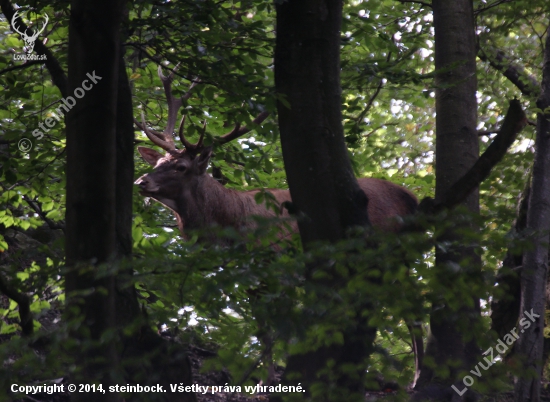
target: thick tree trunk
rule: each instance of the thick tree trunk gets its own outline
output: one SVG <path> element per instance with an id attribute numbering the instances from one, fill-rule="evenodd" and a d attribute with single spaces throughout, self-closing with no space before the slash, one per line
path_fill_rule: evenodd
<path id="1" fill-rule="evenodd" d="M 309 1 L 301 0 L 293 2 L 285 2 L 277 7 L 277 35 L 275 57 L 275 76 L 277 93 L 291 105 L 278 104 L 279 122 L 285 167 L 294 206 L 309 218 L 298 221 L 301 236 L 305 243 L 317 240 L 337 241 L 345 237 L 346 230 L 353 226 L 366 226 L 368 222 L 366 207 L 368 201 L 363 191 L 359 188 L 350 163 L 343 134 L 341 109 L 340 66 L 340 31 L 342 2 L 338 0 Z"/>
<path id="2" fill-rule="evenodd" d="M 550 105 L 550 41 L 547 35 L 546 42 L 541 93 L 536 106 L 543 111 L 537 116 L 537 130 L 531 192 L 527 214 L 527 232 L 532 235 L 533 248 L 525 252 L 523 256 L 523 267 L 521 277 L 521 302 L 520 315 L 532 325 L 523 327 L 516 345 L 517 358 L 522 359 L 525 375 L 517 380 L 515 391 L 515 398 L 516 402 L 525 401 L 540 401 L 540 394 L 544 337 L 544 321 L 545 313 L 548 259 L 548 247 L 550 223 L 550 113 L 547 109 Z"/>
<path id="3" fill-rule="evenodd" d="M 71 2 L 71 15 L 69 31 L 69 96 L 65 100 L 72 107 L 66 118 L 67 128 L 67 202 L 66 225 L 66 252 L 68 271 L 66 276 L 67 316 L 73 334 L 81 345 L 75 349 L 83 369 L 76 373 L 72 381 L 78 383 L 100 382 L 105 387 L 113 382 L 109 374 L 117 364 L 116 345 L 112 342 L 101 343 L 102 334 L 115 327 L 115 275 L 107 275 L 97 280 L 96 275 L 99 267 L 108 267 L 116 255 L 116 235 L 115 231 L 116 213 L 116 182 L 114 173 L 116 168 L 116 120 L 119 59 L 119 30 L 124 2 L 77 0 Z M 97 400 L 97 394 L 82 394 L 76 393 L 73 400 Z M 118 395 L 109 393 L 104 396 L 105 400 L 118 400 Z"/>
<path id="4" fill-rule="evenodd" d="M 116 198 L 115 209 L 116 257 L 129 263 L 132 255 L 132 209 L 134 173 L 134 127 L 131 89 L 124 60 L 121 54 L 119 65 L 116 124 L 116 172 L 115 176 L 116 182 L 115 194 Z M 116 321 L 121 328 L 142 316 L 134 286 L 128 284 L 132 276 L 132 268 L 119 271 L 116 280 Z"/>
<path id="5" fill-rule="evenodd" d="M 479 148 L 476 126 L 477 120 L 476 81 L 476 49 L 472 0 L 433 0 L 435 37 L 436 99 L 436 202 L 446 195 L 450 187 L 462 177 L 474 164 L 478 158 Z M 473 308 L 451 308 L 446 300 L 447 292 L 434 304 L 430 321 L 430 335 L 425 359 L 435 360 L 436 370 L 424 367 L 417 387 L 426 391 L 430 389 L 439 397 L 448 400 L 457 397 L 449 386 L 454 382 L 461 379 L 457 378 L 458 370 L 474 368 L 477 351 L 474 341 L 465 341 L 464 333 L 469 328 L 473 328 L 479 316 L 479 299 L 473 301 Z M 440 282 L 448 285 L 450 293 L 455 280 L 475 281 L 479 274 L 479 259 L 471 248 L 458 246 L 464 244 L 458 231 L 449 230 L 438 240 L 452 242 L 456 245 L 447 251 L 436 250 L 436 266 Z M 479 212 L 479 196 L 477 189 L 461 204 L 474 213 Z M 450 373 L 450 377 L 438 378 L 438 373 Z M 459 367 L 450 363 L 460 361 Z M 452 269 L 459 266 L 460 270 Z"/>
<path id="6" fill-rule="evenodd" d="M 277 93 L 283 100 L 278 103 L 279 122 L 285 167 L 294 207 L 298 215 L 303 217 L 298 223 L 302 240 L 305 248 L 315 241 L 335 242 L 345 238 L 347 231 L 354 226 L 366 227 L 369 223 L 366 208 L 368 200 L 357 184 L 347 153 L 341 120 L 341 91 L 339 78 L 340 66 L 340 31 L 342 4 L 341 0 L 297 0 L 277 3 L 277 34 L 275 56 L 275 77 Z M 290 357 L 285 375 L 286 380 L 294 373 L 298 378 L 292 377 L 292 384 L 300 382 L 309 393 L 315 382 L 326 381 L 325 386 L 329 383 L 328 376 L 317 377 L 317 373 L 326 368 L 331 359 L 337 364 L 330 370 L 331 375 L 336 374 L 336 385 L 350 393 L 346 396 L 333 397 L 327 394 L 312 396 L 316 400 L 361 400 L 364 375 L 363 360 L 369 355 L 376 329 L 367 327 L 365 318 L 357 311 L 355 328 L 343 328 L 345 344 L 320 347 L 318 350 Z M 355 366 L 353 372 L 346 376 L 338 374 L 340 368 L 347 363 Z M 326 271 L 336 286 L 338 275 Z M 310 283 L 316 282 L 309 278 Z"/>

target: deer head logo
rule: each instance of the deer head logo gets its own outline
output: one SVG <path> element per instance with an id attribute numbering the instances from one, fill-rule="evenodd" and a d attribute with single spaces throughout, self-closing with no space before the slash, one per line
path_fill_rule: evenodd
<path id="1" fill-rule="evenodd" d="M 35 42 L 38 37 L 44 30 L 49 20 L 48 14 L 44 14 L 44 23 L 41 29 L 37 30 L 33 33 L 30 31 L 32 35 L 28 35 L 27 32 L 30 28 L 26 28 L 22 31 L 17 28 L 16 24 L 17 18 L 21 19 L 19 12 L 20 11 L 16 11 L 12 18 L 11 23 L 14 31 L 20 34 L 25 43 L 25 50 L 27 54 L 31 54 L 34 48 Z"/>

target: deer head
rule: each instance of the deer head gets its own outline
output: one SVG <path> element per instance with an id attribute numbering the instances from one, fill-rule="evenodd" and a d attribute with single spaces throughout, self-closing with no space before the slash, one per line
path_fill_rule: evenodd
<path id="1" fill-rule="evenodd" d="M 156 131 L 147 127 L 143 113 L 141 115 L 141 122 L 135 120 L 135 124 L 142 130 L 153 143 L 166 151 L 165 155 L 147 147 L 138 147 L 138 151 L 146 162 L 154 167 L 153 172 L 144 175 L 135 182 L 139 187 L 141 194 L 155 199 L 191 222 L 195 218 L 204 221 L 209 221 L 201 207 L 201 199 L 221 185 L 210 176 L 206 172 L 212 152 L 212 146 L 204 146 L 204 139 L 206 131 L 206 122 L 197 143 L 192 143 L 187 140 L 184 134 L 185 115 L 181 121 L 178 132 L 183 148 L 177 149 L 174 140 L 174 131 L 178 110 L 191 95 L 191 91 L 200 80 L 195 80 L 187 93 L 180 98 L 174 98 L 171 88 L 177 66 L 168 76 L 164 76 L 159 65 L 158 73 L 163 85 L 168 105 L 168 120 L 166 128 L 163 132 Z M 217 144 L 224 144 L 249 132 L 251 128 L 243 127 L 238 124 L 228 133 L 212 140 Z M 252 121 L 256 124 L 260 124 L 268 116 L 268 112 L 263 112 Z"/>
<path id="2" fill-rule="evenodd" d="M 197 143 L 191 143 L 185 138 L 184 131 L 185 116 L 181 121 L 178 132 L 183 148 L 177 149 L 174 140 L 174 131 L 178 109 L 182 106 L 182 102 L 190 97 L 190 91 L 177 100 L 172 96 L 171 87 L 174 71 L 166 78 L 159 67 L 159 76 L 163 84 L 168 104 L 168 119 L 167 128 L 162 132 L 148 128 L 142 113 L 141 122 L 135 121 L 136 125 L 142 130 L 152 142 L 166 151 L 164 155 L 150 148 L 138 147 L 139 154 L 154 168 L 153 172 L 141 176 L 135 183 L 140 189 L 141 194 L 155 199 L 176 212 L 180 228 L 203 229 L 213 225 L 240 227 L 244 226 L 253 227 L 245 222 L 250 216 L 275 217 L 273 211 L 264 204 L 257 204 L 254 197 L 258 190 L 246 191 L 236 191 L 226 188 L 206 173 L 212 150 L 212 146 L 204 146 L 205 125 Z M 401 227 L 393 218 L 413 213 L 417 204 L 416 197 L 406 189 L 390 182 L 372 178 L 363 178 L 358 180 L 360 187 L 368 197 L 368 210 L 369 218 L 374 227 L 390 232 L 397 232 Z M 224 144 L 247 133 L 251 130 L 238 124 L 229 133 L 212 139 L 214 144 Z M 289 190 L 273 189 L 269 191 L 281 207 L 291 200 Z M 265 112 L 257 116 L 252 122 L 259 125 L 269 114 Z M 293 221 L 292 228 L 297 232 L 297 227 Z M 281 231 L 281 236 L 285 235 L 285 231 Z M 191 86 L 196 86 L 197 80 Z"/>
<path id="3" fill-rule="evenodd" d="M 13 26 L 14 31 L 20 34 L 25 43 L 26 53 L 31 54 L 34 48 L 35 42 L 38 37 L 44 30 L 49 20 L 48 14 L 44 14 L 44 18 L 45 20 L 43 25 L 41 29 L 36 31 L 32 35 L 28 35 L 27 33 L 28 27 L 23 31 L 21 31 L 17 28 L 16 23 L 17 19 L 22 17 L 19 15 L 19 11 L 16 11 L 12 18 L 11 22 L 12 28 Z"/>

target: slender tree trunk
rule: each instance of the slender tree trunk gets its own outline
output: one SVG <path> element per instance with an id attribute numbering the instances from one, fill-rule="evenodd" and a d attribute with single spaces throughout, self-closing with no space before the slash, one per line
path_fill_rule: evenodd
<path id="1" fill-rule="evenodd" d="M 369 224 L 366 207 L 368 200 L 355 179 L 347 153 L 341 120 L 340 55 L 340 27 L 342 15 L 342 2 L 338 0 L 298 0 L 277 3 L 277 34 L 275 56 L 275 79 L 277 93 L 283 100 L 278 103 L 279 124 L 286 172 L 294 207 L 298 215 L 305 217 L 297 222 L 305 249 L 314 241 L 335 242 L 345 238 L 347 230 L 355 226 L 365 227 Z M 361 400 L 365 368 L 362 364 L 369 354 L 376 331 L 366 325 L 367 319 L 357 312 L 355 328 L 343 328 L 345 344 L 325 346 L 305 354 L 290 356 L 284 379 L 292 378 L 292 383 L 300 382 L 308 392 L 312 391 L 312 384 L 323 381 L 328 388 L 330 375 L 337 375 L 336 384 L 349 395 L 336 397 L 327 393 L 312 396 L 316 400 Z M 329 375 L 317 376 L 319 370 L 326 370 L 329 360 L 336 362 Z M 354 366 L 354 373 L 343 374 L 338 370 L 346 364 Z M 337 287 L 338 276 L 328 268 L 324 268 Z M 321 281 L 308 278 L 311 284 L 322 285 Z M 319 269 L 321 262 L 314 268 Z"/>
<path id="2" fill-rule="evenodd" d="M 477 122 L 476 79 L 476 48 L 472 0 L 433 0 L 435 38 L 436 102 L 436 202 L 445 196 L 450 187 L 462 177 L 474 164 L 478 158 L 479 148 L 476 126 Z M 451 242 L 455 245 L 450 250 L 436 250 L 436 266 L 440 282 L 447 285 L 448 291 L 442 293 L 434 304 L 430 320 L 430 334 L 425 358 L 436 362 L 436 370 L 424 366 L 417 387 L 425 390 L 440 387 L 438 397 L 448 400 L 458 398 L 449 386 L 456 380 L 462 381 L 457 377 L 459 370 L 474 367 L 477 351 L 474 340 L 466 341 L 464 334 L 473 327 L 479 317 L 479 300 L 475 298 L 472 307 L 452 308 L 446 299 L 452 291 L 455 281 L 475 281 L 479 276 L 479 259 L 472 248 L 459 246 L 464 243 L 458 230 L 447 230 L 439 240 Z M 479 197 L 477 189 L 461 204 L 474 213 L 479 213 Z M 440 378 L 439 373 L 450 373 L 449 377 Z M 458 367 L 452 362 L 461 362 Z"/>
<path id="3" fill-rule="evenodd" d="M 497 276 L 496 281 L 498 285 L 497 289 L 501 295 L 494 297 L 491 303 L 491 330 L 494 330 L 500 340 L 513 329 L 517 325 L 520 314 L 521 288 L 520 290 L 522 258 L 523 256 L 521 251 L 517 251 L 517 247 L 512 246 L 508 251 Z M 516 218 L 511 231 L 512 237 L 516 237 L 521 233 L 525 232 L 528 207 L 531 185 L 531 176 L 528 181 L 522 193 L 520 201 L 518 205 Z M 510 358 L 512 353 L 506 354 L 506 359 Z"/>
<path id="4" fill-rule="evenodd" d="M 520 315 L 530 323 L 529 327 L 520 321 L 521 333 L 516 346 L 517 357 L 523 362 L 525 376 L 518 379 L 515 388 L 515 401 L 540 401 L 540 397 L 544 336 L 544 321 L 545 313 L 548 259 L 548 247 L 550 224 L 550 113 L 547 109 L 550 105 L 550 41 L 547 35 L 546 41 L 541 94 L 537 101 L 537 107 L 543 111 L 538 113 L 534 163 L 531 190 L 527 215 L 527 232 L 532 235 L 533 248 L 525 252 L 523 256 L 523 267 L 521 277 L 521 302 Z"/>
<path id="5" fill-rule="evenodd" d="M 83 369 L 76 372 L 72 381 L 78 383 L 100 382 L 105 387 L 113 382 L 110 373 L 118 365 L 115 341 L 101 342 L 102 336 L 115 327 L 115 275 L 105 275 L 99 280 L 96 275 L 99 268 L 109 268 L 116 254 L 116 182 L 114 173 L 116 168 L 116 126 L 117 96 L 120 49 L 119 33 L 123 1 L 107 1 L 73 0 L 71 4 L 71 16 L 69 30 L 69 96 L 65 101 L 74 104 L 67 116 L 67 202 L 66 225 L 66 252 L 68 271 L 66 276 L 67 308 L 67 317 L 79 346 L 75 350 Z M 97 400 L 97 394 L 74 393 L 73 400 Z M 101 398 L 107 400 L 117 400 L 119 395 L 108 393 Z"/>

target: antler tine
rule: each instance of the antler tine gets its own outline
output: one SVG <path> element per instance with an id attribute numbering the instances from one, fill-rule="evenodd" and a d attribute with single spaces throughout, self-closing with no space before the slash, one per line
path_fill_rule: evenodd
<path id="1" fill-rule="evenodd" d="M 192 81 L 192 83 L 189 88 L 189 90 L 180 98 L 183 100 L 187 100 L 190 98 L 191 94 L 191 90 L 201 82 L 200 80 L 201 79 L 197 77 L 196 79 Z"/>
<path id="2" fill-rule="evenodd" d="M 160 139 L 164 139 L 164 133 L 160 132 L 150 128 L 148 128 L 141 123 L 141 122 L 134 118 L 134 122 L 139 129 L 143 131 L 147 130 L 154 135 L 160 138 Z"/>
<path id="3" fill-rule="evenodd" d="M 158 75 L 163 85 L 168 105 L 168 118 L 166 130 L 164 131 L 165 135 L 172 137 L 173 135 L 177 117 L 177 113 L 179 109 L 182 105 L 182 99 L 173 97 L 171 87 L 175 72 L 179 66 L 179 62 L 168 76 L 164 76 L 162 72 L 162 68 L 159 64 L 158 69 Z"/>
<path id="4" fill-rule="evenodd" d="M 185 137 L 184 132 L 184 128 L 186 117 L 186 115 L 184 115 L 181 121 L 179 128 L 179 137 L 181 141 L 185 148 L 190 149 L 194 148 L 194 144 L 191 144 Z"/>
<path id="5" fill-rule="evenodd" d="M 176 150 L 175 144 L 172 135 L 166 135 L 163 133 L 155 132 L 151 132 L 151 130 L 147 128 L 144 115 L 142 110 L 141 115 L 141 121 L 142 119 L 141 125 L 138 125 L 145 133 L 150 140 L 156 145 L 167 151 L 172 151 Z"/>
<path id="6" fill-rule="evenodd" d="M 222 136 L 215 138 L 215 141 L 220 144 L 224 144 L 233 140 L 251 131 L 253 129 L 246 126 L 243 127 L 242 128 L 238 122 L 232 131 Z M 269 116 L 269 112 L 265 112 L 267 111 L 261 113 L 252 121 L 255 125 L 260 124 Z"/>
<path id="7" fill-rule="evenodd" d="M 203 129 L 200 137 L 199 140 L 196 145 L 197 145 L 197 148 L 199 148 L 203 146 L 203 141 L 205 136 L 206 130 L 207 121 L 205 120 L 203 125 Z"/>
<path id="8" fill-rule="evenodd" d="M 202 132 L 199 139 L 197 143 L 195 144 L 190 143 L 185 137 L 183 127 L 184 129 L 185 119 L 186 121 L 186 116 L 184 115 L 181 121 L 179 129 L 179 136 L 181 141 L 186 149 L 192 152 L 196 152 L 203 148 L 203 142 L 206 131 L 206 119 L 204 123 Z"/>

